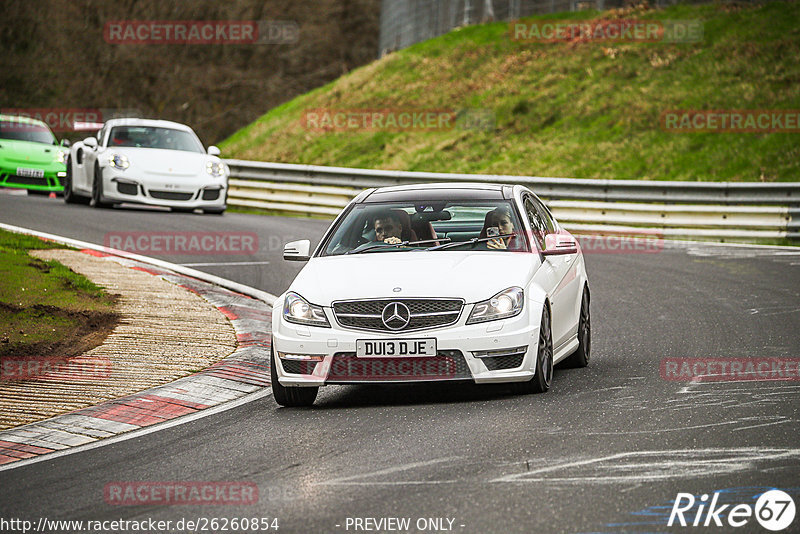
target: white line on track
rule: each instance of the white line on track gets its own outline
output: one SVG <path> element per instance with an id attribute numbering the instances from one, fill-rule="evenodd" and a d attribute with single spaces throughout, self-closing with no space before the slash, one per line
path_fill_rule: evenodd
<path id="1" fill-rule="evenodd" d="M 271 263 L 268 261 L 246 261 L 242 262 L 219 262 L 197 263 L 184 263 L 180 265 L 189 267 L 204 266 L 226 266 L 249 265 L 265 265 Z"/>
<path id="2" fill-rule="evenodd" d="M 755 425 L 733 429 L 731 431 L 738 431 L 745 430 L 762 427 L 767 426 L 782 424 L 789 422 L 790 423 L 794 421 L 791 419 L 786 419 L 777 421 Z"/>
<path id="3" fill-rule="evenodd" d="M 353 479 L 358 479 L 395 473 L 412 469 L 450 461 L 458 459 L 460 457 L 446 457 L 425 461 L 415 462 L 355 475 L 332 479 L 318 483 L 317 485 L 383 485 L 387 482 L 354 482 Z M 418 483 L 426 483 L 410 481 L 408 482 L 392 482 L 395 484 Z M 431 481 L 437 483 L 440 481 Z"/>

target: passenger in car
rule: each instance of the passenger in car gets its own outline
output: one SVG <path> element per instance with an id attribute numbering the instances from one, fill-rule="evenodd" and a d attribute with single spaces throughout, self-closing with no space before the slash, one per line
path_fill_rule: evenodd
<path id="1" fill-rule="evenodd" d="M 490 228 L 495 229 L 493 233 L 497 235 L 515 234 L 515 228 L 513 222 L 513 218 L 508 208 L 501 206 L 487 213 L 485 218 L 484 225 L 479 237 L 483 238 L 490 237 Z M 487 249 L 497 250 L 516 249 L 521 248 L 517 241 L 519 239 L 517 235 L 510 235 L 506 237 L 488 240 L 485 244 Z"/>

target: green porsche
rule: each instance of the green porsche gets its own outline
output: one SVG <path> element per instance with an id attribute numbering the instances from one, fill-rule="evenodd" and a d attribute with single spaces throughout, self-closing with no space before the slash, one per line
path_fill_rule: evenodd
<path id="1" fill-rule="evenodd" d="M 52 192 L 61 193 L 63 189 L 63 181 L 66 174 L 65 160 L 68 153 L 66 149 L 69 143 L 65 141 L 59 144 L 49 127 L 42 121 L 25 117 L 0 114 L 0 187 L 25 188 L 30 193 L 45 193 Z"/>

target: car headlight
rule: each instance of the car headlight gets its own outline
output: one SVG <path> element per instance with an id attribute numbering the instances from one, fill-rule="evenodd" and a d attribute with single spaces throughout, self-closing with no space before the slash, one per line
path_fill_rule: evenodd
<path id="1" fill-rule="evenodd" d="M 518 315 L 522 311 L 524 302 L 524 296 L 523 289 L 519 287 L 512 287 L 498 293 L 490 299 L 476 303 L 466 324 L 472 324 L 502 319 Z"/>
<path id="2" fill-rule="evenodd" d="M 109 159 L 109 164 L 113 167 L 120 170 L 124 170 L 128 168 L 130 164 L 128 159 L 126 155 L 120 154 L 112 154 Z"/>
<path id="3" fill-rule="evenodd" d="M 56 161 L 59 163 L 64 164 L 66 160 L 67 153 L 63 151 L 58 151 L 56 154 Z"/>
<path id="4" fill-rule="evenodd" d="M 224 163 L 220 162 L 208 161 L 206 167 L 207 173 L 215 177 L 220 177 L 225 175 L 226 171 Z"/>
<path id="5" fill-rule="evenodd" d="M 321 306 L 311 304 L 296 293 L 290 291 L 285 298 L 283 310 L 283 317 L 289 322 L 308 325 L 326 327 L 331 327 Z"/>

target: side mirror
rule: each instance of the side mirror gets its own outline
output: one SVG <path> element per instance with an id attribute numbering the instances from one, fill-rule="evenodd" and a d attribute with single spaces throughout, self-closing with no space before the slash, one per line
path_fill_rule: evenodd
<path id="1" fill-rule="evenodd" d="M 88 147 L 92 149 L 96 149 L 98 145 L 97 139 L 94 137 L 89 137 L 85 139 L 84 138 L 83 144 Z"/>
<path id="2" fill-rule="evenodd" d="M 576 254 L 578 250 L 577 240 L 572 235 L 561 233 L 555 233 L 545 235 L 545 250 L 542 251 L 543 256 Z"/>
<path id="3" fill-rule="evenodd" d="M 220 149 L 216 146 L 212 145 L 210 146 L 209 146 L 207 151 L 208 155 L 215 156 L 219 156 L 221 153 Z"/>
<path id="4" fill-rule="evenodd" d="M 284 247 L 284 260 L 291 261 L 305 261 L 309 260 L 310 248 L 310 240 L 300 240 L 287 243 Z"/>
<path id="5" fill-rule="evenodd" d="M 71 146 L 71 142 L 67 139 L 63 139 L 60 141 L 60 145 L 66 148 L 67 148 Z"/>

